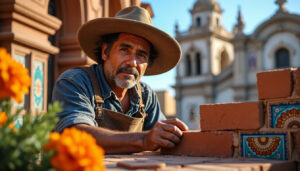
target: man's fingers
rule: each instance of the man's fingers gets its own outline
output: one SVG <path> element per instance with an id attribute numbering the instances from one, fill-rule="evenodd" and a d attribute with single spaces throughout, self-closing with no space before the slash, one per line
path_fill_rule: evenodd
<path id="1" fill-rule="evenodd" d="M 187 125 L 183 122 L 180 120 L 176 118 L 172 119 L 170 119 L 162 121 L 163 122 L 168 124 L 172 124 L 177 126 L 177 127 L 181 129 L 181 131 L 185 131 L 189 130 Z"/>
<path id="2" fill-rule="evenodd" d="M 163 139 L 170 141 L 176 144 L 178 144 L 180 142 L 180 138 L 176 135 L 172 133 L 166 132 L 165 132 L 160 135 L 162 138 Z"/>
<path id="3" fill-rule="evenodd" d="M 147 150 L 155 150 L 160 147 L 169 148 L 176 147 L 174 146 L 180 142 L 180 138 L 183 134 L 183 131 L 187 131 L 188 127 L 183 122 L 176 118 L 177 119 L 173 119 L 162 121 L 157 122 L 153 128 L 148 134 L 144 142 L 145 148 Z"/>
<path id="4" fill-rule="evenodd" d="M 155 150 L 160 147 L 166 148 L 170 148 L 175 147 L 175 144 L 179 143 L 180 139 L 175 135 L 164 130 L 160 128 L 156 130 L 156 133 L 152 134 L 154 133 L 150 131 L 148 134 L 147 138 L 144 141 L 144 149 L 147 150 Z M 158 131 L 159 130 L 161 131 Z"/>
<path id="5" fill-rule="evenodd" d="M 178 136 L 179 137 L 181 137 L 183 133 L 182 132 L 176 125 L 171 124 L 163 123 L 162 127 L 163 129 L 164 130 L 172 133 Z"/>
<path id="6" fill-rule="evenodd" d="M 165 148 L 171 148 L 175 147 L 175 143 L 174 143 L 171 141 L 164 139 L 160 139 L 160 141 L 158 141 L 159 146 Z"/>
<path id="7" fill-rule="evenodd" d="M 170 140 L 173 142 L 178 143 L 180 141 L 180 137 L 181 137 L 183 133 L 182 132 L 178 127 L 174 125 L 161 122 L 160 121 L 159 126 L 154 127 L 154 131 L 158 134 L 156 134 L 157 136 L 165 139 Z"/>

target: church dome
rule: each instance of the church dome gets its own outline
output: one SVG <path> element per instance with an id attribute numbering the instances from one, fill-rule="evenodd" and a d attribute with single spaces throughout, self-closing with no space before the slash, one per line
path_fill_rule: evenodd
<path id="1" fill-rule="evenodd" d="M 195 4 L 194 3 L 194 8 L 198 8 L 200 6 L 212 6 L 214 4 L 215 0 L 197 0 Z"/>
<path id="2" fill-rule="evenodd" d="M 208 9 L 212 10 L 221 11 L 220 7 L 218 3 L 218 2 L 215 1 L 217 0 L 197 0 L 194 5 L 193 7 L 193 11 L 197 10 Z"/>

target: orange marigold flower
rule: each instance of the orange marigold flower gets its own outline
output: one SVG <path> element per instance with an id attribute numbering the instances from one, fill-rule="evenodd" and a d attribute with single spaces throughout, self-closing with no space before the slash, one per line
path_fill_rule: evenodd
<path id="1" fill-rule="evenodd" d="M 28 94 L 28 89 L 31 83 L 31 80 L 28 74 L 29 73 L 27 68 L 26 68 L 20 63 L 11 58 L 11 56 L 4 48 L 0 48 L 0 99 L 2 98 L 3 99 L 13 97 L 15 101 L 19 103 L 23 101 L 23 93 Z"/>
<path id="2" fill-rule="evenodd" d="M 50 133 L 50 139 L 48 143 L 48 144 L 45 145 L 44 148 L 47 152 L 48 151 L 54 149 L 56 145 L 59 140 L 60 136 L 60 134 L 56 132 L 52 132 L 54 133 Z"/>
<path id="3" fill-rule="evenodd" d="M 52 157 L 51 162 L 52 166 L 59 170 L 64 171 L 85 171 L 89 170 L 94 171 L 98 171 L 105 170 L 105 167 L 103 163 L 104 153 L 102 148 L 96 144 L 96 140 L 89 134 L 83 131 L 81 131 L 75 128 L 66 128 L 61 135 L 57 135 L 57 133 L 52 133 L 50 136 L 50 141 L 45 147 L 46 150 L 55 150 L 56 152 L 54 156 Z"/>
<path id="4" fill-rule="evenodd" d="M 0 126 L 2 126 L 7 122 L 8 118 L 5 112 L 0 112 Z"/>
<path id="5" fill-rule="evenodd" d="M 16 128 L 14 123 L 10 123 L 9 126 L 14 132 L 17 132 L 19 130 Z"/>

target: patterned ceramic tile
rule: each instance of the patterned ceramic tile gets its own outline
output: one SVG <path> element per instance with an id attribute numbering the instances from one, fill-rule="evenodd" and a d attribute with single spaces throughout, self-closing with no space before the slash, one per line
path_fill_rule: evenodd
<path id="1" fill-rule="evenodd" d="M 33 98 L 34 96 L 33 105 L 34 109 L 43 110 L 44 106 L 44 63 L 43 63 L 39 61 L 34 61 L 33 66 L 33 73 L 34 71 L 33 78 Z"/>
<path id="2" fill-rule="evenodd" d="M 260 133 L 250 133 L 242 132 L 244 133 L 240 133 L 240 143 L 241 157 L 258 158 L 270 159 L 281 160 L 288 160 L 288 151 L 287 134 L 285 133 L 276 133 L 272 132 Z"/>
<path id="3" fill-rule="evenodd" d="M 17 116 L 15 121 L 14 122 L 15 127 L 19 129 L 20 129 L 23 124 L 23 116 Z"/>
<path id="4" fill-rule="evenodd" d="M 296 128 L 300 128 L 300 100 L 296 101 L 286 101 L 283 100 L 279 102 L 269 102 L 267 103 L 268 113 L 268 122 L 269 120 L 268 126 L 271 128 L 290 128 L 294 129 Z"/>

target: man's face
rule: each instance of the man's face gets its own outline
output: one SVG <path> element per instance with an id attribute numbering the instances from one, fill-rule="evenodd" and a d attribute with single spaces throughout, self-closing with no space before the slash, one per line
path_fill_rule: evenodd
<path id="1" fill-rule="evenodd" d="M 147 68 L 150 55 L 150 44 L 144 39 L 140 37 L 131 34 L 125 33 L 120 33 L 117 41 L 113 44 L 108 56 L 104 52 L 107 47 L 106 43 L 102 47 L 102 55 L 104 71 L 105 76 L 109 83 L 112 87 L 116 86 L 120 88 L 130 88 L 134 87 L 144 74 Z"/>

